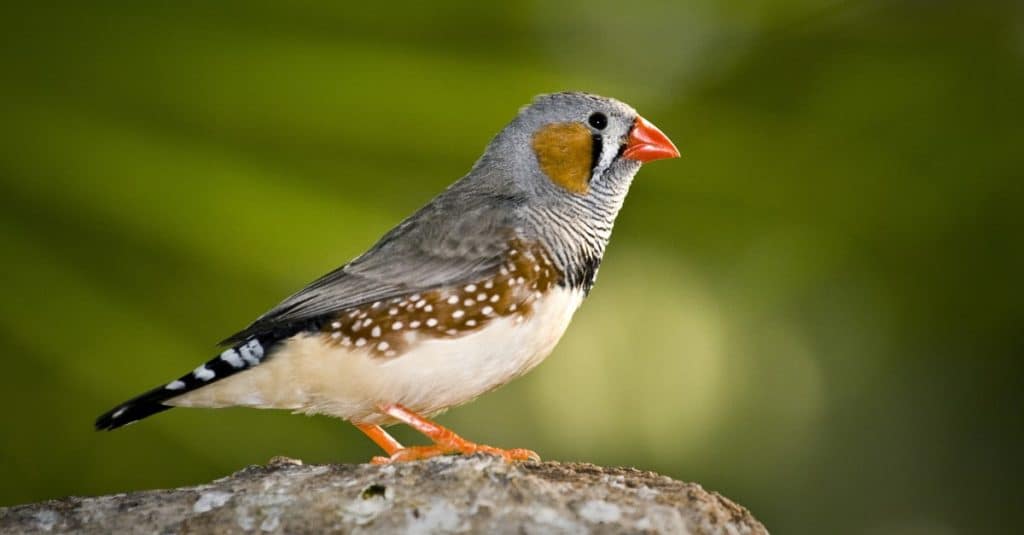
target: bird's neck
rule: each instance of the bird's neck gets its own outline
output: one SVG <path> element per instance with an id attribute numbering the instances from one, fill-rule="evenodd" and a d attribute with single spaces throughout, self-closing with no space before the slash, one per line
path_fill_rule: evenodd
<path id="1" fill-rule="evenodd" d="M 533 207 L 527 210 L 525 215 L 529 233 L 535 236 L 549 251 L 553 262 L 563 275 L 563 284 L 570 288 L 589 292 L 596 280 L 597 273 L 612 232 L 614 222 L 623 203 L 636 169 L 628 167 L 615 176 L 593 181 L 587 195 L 574 196 L 568 200 L 564 198 L 555 203 Z"/>

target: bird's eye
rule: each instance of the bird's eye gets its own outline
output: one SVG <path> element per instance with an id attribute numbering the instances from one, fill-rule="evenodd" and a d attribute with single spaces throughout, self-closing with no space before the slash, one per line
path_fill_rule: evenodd
<path id="1" fill-rule="evenodd" d="M 598 130 L 603 130 L 607 125 L 607 119 L 606 115 L 600 112 L 596 112 L 591 114 L 588 120 L 589 124 L 594 128 Z"/>

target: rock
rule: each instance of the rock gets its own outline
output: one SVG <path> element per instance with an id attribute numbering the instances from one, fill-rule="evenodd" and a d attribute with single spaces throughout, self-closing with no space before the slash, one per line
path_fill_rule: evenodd
<path id="1" fill-rule="evenodd" d="M 336 531 L 358 533 L 400 532 L 405 533 L 616 533 L 645 532 L 701 534 L 760 534 L 768 532 L 746 509 L 698 485 L 639 470 L 553 462 L 508 464 L 491 456 L 441 457 L 427 461 L 380 466 L 368 465 L 304 465 L 299 461 L 277 457 L 266 466 L 253 466 L 208 484 L 177 489 L 145 491 L 98 497 L 74 497 L 0 509 L 0 533 L 178 533 L 182 532 L 225 533 L 322 533 Z"/>

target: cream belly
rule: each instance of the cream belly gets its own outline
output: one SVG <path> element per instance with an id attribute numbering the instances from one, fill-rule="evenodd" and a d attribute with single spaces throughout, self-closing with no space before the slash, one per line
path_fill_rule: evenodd
<path id="1" fill-rule="evenodd" d="M 583 298 L 582 292 L 555 287 L 541 298 L 528 316 L 504 317 L 491 322 L 478 330 L 456 338 L 416 338 L 416 332 L 408 332 L 410 349 L 395 357 L 381 357 L 364 348 L 344 347 L 329 343 L 324 335 L 300 335 L 286 341 L 263 364 L 165 402 L 170 405 L 188 407 L 219 407 L 242 406 L 283 409 L 331 415 L 357 423 L 392 423 L 390 418 L 377 412 L 380 404 L 399 403 L 420 414 L 430 415 L 467 402 L 510 381 L 534 368 L 553 350 Z"/>

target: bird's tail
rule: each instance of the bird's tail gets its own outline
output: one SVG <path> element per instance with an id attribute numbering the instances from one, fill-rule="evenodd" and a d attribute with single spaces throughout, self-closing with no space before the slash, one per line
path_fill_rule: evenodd
<path id="1" fill-rule="evenodd" d="M 263 361 L 266 353 L 265 348 L 269 346 L 273 339 L 261 341 L 257 336 L 253 336 L 228 349 L 191 372 L 182 376 L 175 380 L 152 389 L 115 407 L 97 418 L 94 425 L 97 430 L 112 430 L 172 408 L 166 401 L 257 365 Z"/>

